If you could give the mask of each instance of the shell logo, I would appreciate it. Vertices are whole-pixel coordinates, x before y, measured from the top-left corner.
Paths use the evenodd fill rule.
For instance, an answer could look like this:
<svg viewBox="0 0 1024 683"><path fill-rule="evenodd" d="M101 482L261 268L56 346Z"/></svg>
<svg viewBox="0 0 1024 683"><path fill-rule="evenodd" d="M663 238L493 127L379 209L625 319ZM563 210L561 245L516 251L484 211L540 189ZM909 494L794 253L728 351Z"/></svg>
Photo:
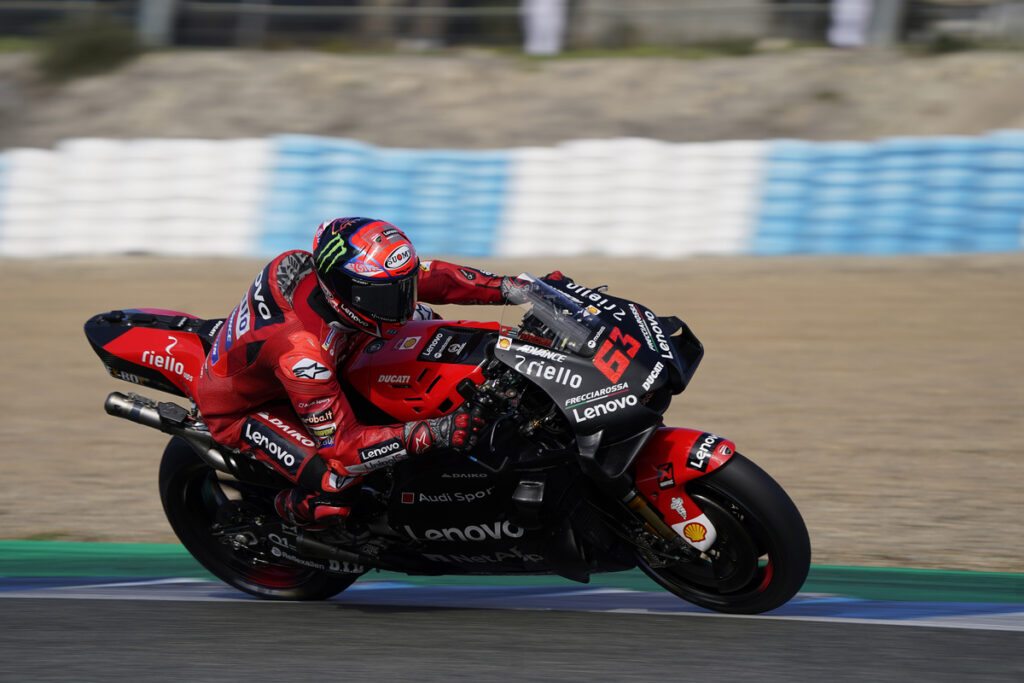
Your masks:
<svg viewBox="0 0 1024 683"><path fill-rule="evenodd" d="M705 540L707 534L707 530L705 526L699 523L691 522L684 527L683 532L684 537L695 543L700 542Z"/></svg>
<svg viewBox="0 0 1024 683"><path fill-rule="evenodd" d="M504 350L510 349L511 344L511 340L505 337L499 338L498 347Z"/></svg>

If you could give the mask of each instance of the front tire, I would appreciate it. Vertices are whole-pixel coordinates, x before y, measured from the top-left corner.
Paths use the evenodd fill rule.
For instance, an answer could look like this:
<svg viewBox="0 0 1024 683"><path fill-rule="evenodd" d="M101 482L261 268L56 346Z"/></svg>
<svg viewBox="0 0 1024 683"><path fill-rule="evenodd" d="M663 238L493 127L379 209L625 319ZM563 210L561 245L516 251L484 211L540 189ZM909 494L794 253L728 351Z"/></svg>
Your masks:
<svg viewBox="0 0 1024 683"><path fill-rule="evenodd" d="M359 576L338 576L292 565L258 560L228 546L214 532L219 510L231 501L216 471L203 461L185 441L175 438L170 441L163 454L159 476L159 489L166 517L181 543L208 571L235 588L261 598L283 600L322 600L337 594L352 584ZM242 500L266 509L273 492L253 486L238 485Z"/></svg>
<svg viewBox="0 0 1024 683"><path fill-rule="evenodd" d="M725 613L754 614L775 609L790 600L804 584L810 565L811 551L807 528L794 503L780 486L756 464L737 453L718 470L687 484L687 492L702 508L715 526L718 534L715 544L697 560L661 567L652 567L641 557L637 557L640 568L657 583L677 596L702 607Z"/></svg>

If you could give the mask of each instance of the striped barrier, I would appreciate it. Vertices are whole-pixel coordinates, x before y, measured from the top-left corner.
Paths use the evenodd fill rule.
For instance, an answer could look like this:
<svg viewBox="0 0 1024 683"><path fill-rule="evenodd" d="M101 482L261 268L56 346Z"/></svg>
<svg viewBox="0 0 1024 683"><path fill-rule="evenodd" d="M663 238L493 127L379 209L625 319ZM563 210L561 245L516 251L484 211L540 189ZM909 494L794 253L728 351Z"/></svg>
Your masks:
<svg viewBox="0 0 1024 683"><path fill-rule="evenodd" d="M669 258L702 253L738 254L748 251L767 142L729 142L698 144L677 144L635 139L613 140L586 140L565 143L555 147L512 150L513 180L506 193L507 205L500 231L498 255L516 256L537 254L566 255L598 254L613 256L650 255Z"/></svg>
<svg viewBox="0 0 1024 683"><path fill-rule="evenodd" d="M237 140L225 141L152 139L127 141L72 139L58 144L53 150L13 149L1 154L6 171L0 181L0 256L83 255L141 252L174 255L234 256L254 252L272 146L268 140Z"/></svg>
<svg viewBox="0 0 1024 683"><path fill-rule="evenodd" d="M479 256L582 255L680 257L701 254L915 254L1020 250L1024 245L1024 131L1009 130L973 137L891 138L873 142L739 141L676 144L644 139L577 140L550 147L479 151L388 149L350 140L293 135L223 141L154 139L128 140L70 139L50 149L9 149L0 153L0 256L87 255L143 252L179 256L269 256L289 248L307 248L314 227L323 220L347 214L384 218L405 229L423 254Z"/></svg>
<svg viewBox="0 0 1024 683"><path fill-rule="evenodd" d="M775 141L768 150L758 221L751 252L761 254L816 253L869 253L886 254L1021 250L1024 213L1024 131L1004 131L978 137L896 138L871 143L809 143L797 141Z"/></svg>
<svg viewBox="0 0 1024 683"><path fill-rule="evenodd" d="M308 245L314 227L326 219L341 216L365 216L383 218L405 229L422 253L485 256L495 254L508 178L511 154L507 152L385 149L353 141L303 136L283 136L276 138L261 238L256 248L265 255Z"/></svg>

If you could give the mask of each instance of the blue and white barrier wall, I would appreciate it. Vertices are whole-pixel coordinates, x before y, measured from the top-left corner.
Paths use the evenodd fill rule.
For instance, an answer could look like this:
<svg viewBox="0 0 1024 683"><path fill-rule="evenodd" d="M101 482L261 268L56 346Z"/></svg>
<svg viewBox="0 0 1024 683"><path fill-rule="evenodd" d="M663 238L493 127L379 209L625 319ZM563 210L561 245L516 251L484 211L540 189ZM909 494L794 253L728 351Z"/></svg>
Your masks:
<svg viewBox="0 0 1024 683"><path fill-rule="evenodd" d="M70 139L51 149L9 149L0 153L0 256L91 255L141 252L171 255L255 257L309 246L314 227L326 218L363 214L388 220L405 229L423 254L476 256L587 255L678 257L700 254L901 254L1021 250L1024 246L1024 131L999 131L976 137L889 138L873 142L739 141L676 144L643 139L579 140L548 147L477 151L388 149L349 140L294 135L224 141L165 139L126 140Z"/></svg>

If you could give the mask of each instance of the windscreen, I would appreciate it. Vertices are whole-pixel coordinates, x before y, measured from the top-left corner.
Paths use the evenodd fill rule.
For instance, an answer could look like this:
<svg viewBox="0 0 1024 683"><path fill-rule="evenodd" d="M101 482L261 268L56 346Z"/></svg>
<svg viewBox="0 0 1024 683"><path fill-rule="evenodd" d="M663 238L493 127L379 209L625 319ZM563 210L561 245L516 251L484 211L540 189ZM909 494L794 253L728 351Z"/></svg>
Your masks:
<svg viewBox="0 0 1024 683"><path fill-rule="evenodd" d="M593 345L591 341L603 330L598 317L562 293L528 273L523 273L518 277L514 287L507 292L508 305L503 313L502 324L514 324L509 313L513 311L523 319L519 326L527 342L530 334L551 341L550 348L564 351L568 350L580 355L593 356Z"/></svg>

